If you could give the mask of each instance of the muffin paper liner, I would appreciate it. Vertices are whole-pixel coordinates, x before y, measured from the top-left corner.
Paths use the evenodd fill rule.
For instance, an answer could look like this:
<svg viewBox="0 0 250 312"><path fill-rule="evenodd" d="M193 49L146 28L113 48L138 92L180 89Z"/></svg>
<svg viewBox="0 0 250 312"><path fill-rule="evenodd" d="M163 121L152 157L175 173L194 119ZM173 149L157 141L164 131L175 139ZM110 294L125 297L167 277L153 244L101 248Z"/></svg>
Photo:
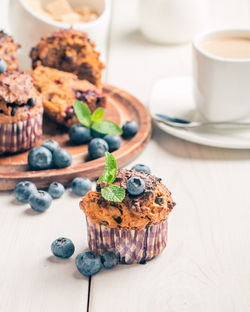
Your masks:
<svg viewBox="0 0 250 312"><path fill-rule="evenodd" d="M13 123L0 124L0 153L14 153L23 150L29 149L37 142L40 137L42 133L42 112L32 117L28 117L26 120Z"/></svg>
<svg viewBox="0 0 250 312"><path fill-rule="evenodd" d="M142 264L158 255L166 247L167 239L167 233L168 225L167 220L159 224L150 226L142 230L141 230L110 228L93 222L86 216L88 232L88 242L90 250L102 255L106 251L113 251L117 256L120 262L125 264L140 263Z"/></svg>

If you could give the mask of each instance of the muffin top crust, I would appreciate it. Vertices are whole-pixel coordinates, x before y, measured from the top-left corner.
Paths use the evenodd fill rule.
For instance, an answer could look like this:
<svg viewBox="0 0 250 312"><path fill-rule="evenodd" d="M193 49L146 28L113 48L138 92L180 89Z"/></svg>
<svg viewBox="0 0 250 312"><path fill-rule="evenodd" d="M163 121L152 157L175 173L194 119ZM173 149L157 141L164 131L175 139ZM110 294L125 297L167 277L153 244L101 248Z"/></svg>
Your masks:
<svg viewBox="0 0 250 312"><path fill-rule="evenodd" d="M51 118L56 120L59 123L69 127L73 124L78 123L78 120L74 113L73 104L75 100L79 100L85 103L93 113L98 107L106 107L106 97L92 84L86 80L79 80L77 76L71 73L60 71L51 67L39 66L33 70L32 75L35 87L42 95L43 104L45 111Z"/></svg>
<svg viewBox="0 0 250 312"><path fill-rule="evenodd" d="M0 32L0 47L1 47L7 42L13 43L16 47L17 49L21 46L18 44L14 43L14 42L13 38L6 33L2 30Z"/></svg>
<svg viewBox="0 0 250 312"><path fill-rule="evenodd" d="M38 114L43 112L41 96L38 92L33 85L33 80L31 76L27 73L19 71L8 71L0 75L0 124L5 123L9 123L21 121Z"/></svg>
<svg viewBox="0 0 250 312"><path fill-rule="evenodd" d="M158 224L166 220L169 214L175 205L171 196L171 192L161 183L161 179L147 173L134 170L119 169L114 184L123 187L126 193L125 197L121 203L107 201L102 197L101 192L95 191L89 191L80 203L80 207L90 219L93 222L99 223L111 228L122 228L142 230L143 229L151 224ZM145 189L142 194L135 196L131 195L127 190L127 180L132 177L139 177L145 181ZM102 183L96 188L104 187L103 183Z"/></svg>
<svg viewBox="0 0 250 312"><path fill-rule="evenodd" d="M66 30L60 30L50 34L43 36L37 45L33 47L30 53L30 56L32 60L32 65L33 69L40 65L55 68L59 70L72 73L78 76L78 79L87 80L96 86L100 91L102 85L101 81L102 73L104 66L100 59L100 53L95 50L95 43L91 41L86 33L71 29Z"/></svg>
<svg viewBox="0 0 250 312"><path fill-rule="evenodd" d="M26 103L32 96L33 81L32 77L28 74L24 72L14 71L9 71L0 75L0 100L4 100L5 102L12 103L19 105Z"/></svg>
<svg viewBox="0 0 250 312"><path fill-rule="evenodd" d="M15 70L19 67L18 66L17 52L20 47L20 45L14 42L13 38L7 34L2 30L0 32L0 59L2 59L6 62L8 71L9 70Z"/></svg>

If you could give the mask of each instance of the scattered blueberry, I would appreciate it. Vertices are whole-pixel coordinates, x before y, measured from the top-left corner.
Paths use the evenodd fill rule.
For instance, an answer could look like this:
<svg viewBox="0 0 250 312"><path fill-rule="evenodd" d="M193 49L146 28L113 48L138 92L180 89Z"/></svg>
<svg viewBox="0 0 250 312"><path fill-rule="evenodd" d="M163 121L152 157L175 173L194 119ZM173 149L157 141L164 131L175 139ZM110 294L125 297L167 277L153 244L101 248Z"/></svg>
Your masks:
<svg viewBox="0 0 250 312"><path fill-rule="evenodd" d="M89 155L91 159L96 159L105 156L105 154L108 150L108 144L103 139L95 138L96 139L92 139L90 143L89 142L88 151Z"/></svg>
<svg viewBox="0 0 250 312"><path fill-rule="evenodd" d="M61 237L57 239L51 244L51 250L54 255L61 258L68 258L72 256L75 250L75 247L73 243L70 239L63 237Z"/></svg>
<svg viewBox="0 0 250 312"><path fill-rule="evenodd" d="M54 183L51 183L49 187L48 192L51 196L51 197L55 199L56 198L60 198L63 194L65 190L63 185L62 184L57 182L52 182Z"/></svg>
<svg viewBox="0 0 250 312"><path fill-rule="evenodd" d="M52 202L52 199L49 193L48 193L44 191L40 190L36 193L33 193L29 198L29 203L32 209L38 212L43 212L48 208L49 208Z"/></svg>
<svg viewBox="0 0 250 312"><path fill-rule="evenodd" d="M30 195L37 192L37 189L34 183L28 181L24 181L17 184L14 190L14 194L16 199L21 202L23 203L27 203L29 199Z"/></svg>
<svg viewBox="0 0 250 312"><path fill-rule="evenodd" d="M133 166L132 169L136 169L134 170L144 172L149 174L151 173L151 169L147 166L143 164L137 164Z"/></svg>
<svg viewBox="0 0 250 312"><path fill-rule="evenodd" d="M53 153L58 147L59 149L59 145L57 141L53 140L47 140L43 142L42 145L44 147L48 149Z"/></svg>
<svg viewBox="0 0 250 312"><path fill-rule="evenodd" d="M120 136L116 135L107 135L103 138L107 143L109 148L109 152L112 152L119 149L121 144L121 140Z"/></svg>
<svg viewBox="0 0 250 312"><path fill-rule="evenodd" d="M71 127L69 130L69 135L71 142L77 145L80 145L86 143L90 140L91 132L90 134L90 129L80 124L76 124L72 126Z"/></svg>
<svg viewBox="0 0 250 312"><path fill-rule="evenodd" d="M78 271L85 276L91 276L97 273L101 270L102 265L100 256L95 253L91 251L87 251L89 252L85 252L78 254L75 261Z"/></svg>
<svg viewBox="0 0 250 312"><path fill-rule="evenodd" d="M0 74L4 73L7 69L7 65L5 61L2 59L0 59Z"/></svg>
<svg viewBox="0 0 250 312"><path fill-rule="evenodd" d="M42 146L38 147L36 147L31 149L28 155L28 164L31 170L41 170L48 169L52 168L53 161L52 159L52 155L51 151L46 148Z"/></svg>
<svg viewBox="0 0 250 312"><path fill-rule="evenodd" d="M72 161L72 157L70 153L66 150L61 148L59 148L55 150L53 154L53 161L56 168L65 168L71 165Z"/></svg>
<svg viewBox="0 0 250 312"><path fill-rule="evenodd" d="M126 185L127 185L127 191L132 195L139 195L144 192L145 187L145 183L144 180L139 177L133 177L129 178Z"/></svg>
<svg viewBox="0 0 250 312"><path fill-rule="evenodd" d="M92 185L91 181L89 179L80 177L76 177L72 182L72 190L75 195L81 196L85 196L90 189L91 189Z"/></svg>
<svg viewBox="0 0 250 312"><path fill-rule="evenodd" d="M129 139L135 136L138 131L139 128L137 123L134 121L130 121L126 123L125 123L122 128L123 132L122 136L124 137L122 138Z"/></svg>
<svg viewBox="0 0 250 312"><path fill-rule="evenodd" d="M105 269L111 269L115 267L118 263L118 259L115 254L114 252L108 251L104 253L101 258L102 263Z"/></svg>
<svg viewBox="0 0 250 312"><path fill-rule="evenodd" d="M96 131L97 130L91 129L91 136L94 138L104 138L106 134L101 133Z"/></svg>

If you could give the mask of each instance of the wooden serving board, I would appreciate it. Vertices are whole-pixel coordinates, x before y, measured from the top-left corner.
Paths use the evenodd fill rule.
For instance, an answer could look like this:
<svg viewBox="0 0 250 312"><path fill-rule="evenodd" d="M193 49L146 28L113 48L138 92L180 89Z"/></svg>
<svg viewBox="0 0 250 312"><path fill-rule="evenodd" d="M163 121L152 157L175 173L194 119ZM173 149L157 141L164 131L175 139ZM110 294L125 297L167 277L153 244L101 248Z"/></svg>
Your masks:
<svg viewBox="0 0 250 312"><path fill-rule="evenodd" d="M46 188L51 182L55 181L60 182L64 185L69 185L74 178L79 176L86 177L92 180L98 178L102 173L105 165L105 161L104 157L94 160L88 160L88 144L75 146L70 143L67 131L69 130L44 117L43 136L40 143L47 139L53 139L59 142L60 146L67 149L72 155L73 161L70 167L63 169L54 169L38 171L30 171L27 164L27 158L28 152L5 156L0 156L0 190L12 190L18 182L26 180L34 182L38 188ZM104 119L112 120L121 126L127 121L134 120L139 124L139 130L135 137L130 140L122 140L122 147L113 153L120 167L124 166L134 159L142 150L150 139L151 133L151 118L148 111L136 98L124 91L109 85L104 85L104 92L108 97L107 107L105 111Z"/></svg>

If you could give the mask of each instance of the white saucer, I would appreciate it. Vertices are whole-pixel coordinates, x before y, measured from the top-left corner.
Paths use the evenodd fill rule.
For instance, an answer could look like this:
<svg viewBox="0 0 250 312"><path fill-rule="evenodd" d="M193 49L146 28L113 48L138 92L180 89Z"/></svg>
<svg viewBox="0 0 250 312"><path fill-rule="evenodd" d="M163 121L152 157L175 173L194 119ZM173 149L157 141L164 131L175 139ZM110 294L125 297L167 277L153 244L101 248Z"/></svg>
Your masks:
<svg viewBox="0 0 250 312"><path fill-rule="evenodd" d="M177 117L194 121L199 121L203 119L195 110L194 101L192 95L192 80L191 76L187 76L181 77L168 78L160 80L155 84L152 91L149 109L153 118L156 113L165 114L171 117ZM204 145L223 148L240 149L250 149L250 128L238 129L213 129L209 128L197 129L179 129L168 126L158 122L157 124L161 129L170 134L185 140Z"/></svg>

